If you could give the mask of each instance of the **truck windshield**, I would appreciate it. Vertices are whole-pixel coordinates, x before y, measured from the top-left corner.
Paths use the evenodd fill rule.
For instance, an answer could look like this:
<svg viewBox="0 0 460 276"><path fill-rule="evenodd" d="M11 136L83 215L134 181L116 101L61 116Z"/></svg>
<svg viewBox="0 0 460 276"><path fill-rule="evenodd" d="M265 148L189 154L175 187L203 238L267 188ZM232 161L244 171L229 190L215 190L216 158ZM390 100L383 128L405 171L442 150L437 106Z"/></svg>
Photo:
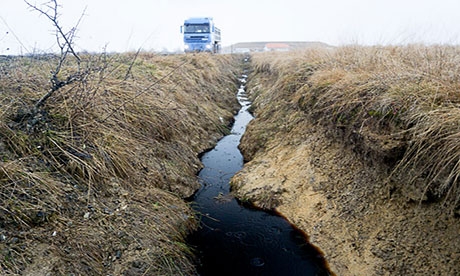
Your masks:
<svg viewBox="0 0 460 276"><path fill-rule="evenodd" d="M209 33L210 31L209 24L185 24L185 33Z"/></svg>

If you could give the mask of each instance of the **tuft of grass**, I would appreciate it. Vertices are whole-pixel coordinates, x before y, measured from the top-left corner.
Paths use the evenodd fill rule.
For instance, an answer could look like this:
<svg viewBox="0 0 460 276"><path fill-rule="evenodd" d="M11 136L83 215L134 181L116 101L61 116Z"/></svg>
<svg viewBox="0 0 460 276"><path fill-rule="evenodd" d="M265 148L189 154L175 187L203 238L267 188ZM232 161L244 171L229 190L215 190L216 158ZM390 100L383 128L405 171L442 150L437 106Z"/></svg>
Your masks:
<svg viewBox="0 0 460 276"><path fill-rule="evenodd" d="M253 94L256 117L258 112L272 112L272 118L281 118L275 114L285 112L281 109L300 110L310 120L329 129L357 152L389 167L393 176L403 179L401 185L413 185L424 178L425 194L434 199L444 199L453 209L460 204L459 166L460 150L458 144L460 113L460 48L455 46L436 46L410 45L406 46L369 47L351 46L329 49L313 49L301 52L277 54L258 54L253 56L254 73L267 81L269 89L267 98L257 102L257 93ZM281 128L285 129L298 122L280 121L273 120L269 124L270 133L259 133L259 135L275 135ZM271 101L283 103L273 110L264 110L264 101ZM256 84L250 83L253 90L261 90ZM265 147L263 142L258 148Z"/></svg>

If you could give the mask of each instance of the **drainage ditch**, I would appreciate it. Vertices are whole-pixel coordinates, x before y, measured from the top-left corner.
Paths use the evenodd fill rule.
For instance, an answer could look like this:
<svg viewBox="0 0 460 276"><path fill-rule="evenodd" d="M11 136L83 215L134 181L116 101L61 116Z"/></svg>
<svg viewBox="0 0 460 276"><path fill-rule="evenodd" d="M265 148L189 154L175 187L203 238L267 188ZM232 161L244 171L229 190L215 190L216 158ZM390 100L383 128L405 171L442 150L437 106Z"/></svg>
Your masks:
<svg viewBox="0 0 460 276"><path fill-rule="evenodd" d="M220 140L215 148L205 153L201 158L204 168L200 171L199 176L202 187L193 197L193 208L201 217L200 228L188 237L188 243L194 248L198 261L197 269L200 275L204 276L209 275L330 275L329 271L322 255L315 247L308 243L305 235L277 214L242 205L231 195L229 183L232 176L243 167L243 158L238 148L239 143L247 124L254 118L248 111L250 104L245 91L245 84L247 76L243 75L240 80L241 84L237 95L241 108L235 119L231 133Z"/></svg>

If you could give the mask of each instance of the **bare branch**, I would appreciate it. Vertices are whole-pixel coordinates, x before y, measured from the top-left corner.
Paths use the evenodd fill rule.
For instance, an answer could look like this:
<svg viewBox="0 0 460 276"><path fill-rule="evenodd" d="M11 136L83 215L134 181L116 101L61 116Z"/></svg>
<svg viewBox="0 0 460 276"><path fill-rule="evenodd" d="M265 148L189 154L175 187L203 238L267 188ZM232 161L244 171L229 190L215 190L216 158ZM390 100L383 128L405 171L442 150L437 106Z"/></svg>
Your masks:
<svg viewBox="0 0 460 276"><path fill-rule="evenodd" d="M77 25L71 30L70 35L66 34L63 30L61 26L58 21L58 10L59 4L58 6L57 0L53 0L49 2L46 6L52 11L44 11L44 10L32 4L26 0L23 1L33 10L38 12L48 18L53 24L58 34L58 44L61 49L61 54L63 49L71 53L77 60L79 62L81 61L80 57L76 53L73 48L73 40L76 28L81 21L84 14L84 12L77 22ZM65 43L61 46L59 42L59 38L64 39ZM86 11L86 7L85 9L84 11Z"/></svg>
<svg viewBox="0 0 460 276"><path fill-rule="evenodd" d="M52 0L41 5L47 8L42 8L32 4L27 0L23 1L34 11L36 11L50 20L55 28L57 44L60 50L59 60L54 70L50 79L51 83L51 88L35 105L35 110L42 106L48 98L54 94L58 90L64 86L81 79L82 73L80 70L80 65L81 59L75 51L73 47L74 40L78 27L81 22L86 10L86 7L85 9L74 27L73 27L67 32L64 31L58 20L59 14L58 10L59 6L57 0ZM78 66L78 72L68 75L66 79L62 80L58 76L64 63L66 60L69 53L76 59Z"/></svg>

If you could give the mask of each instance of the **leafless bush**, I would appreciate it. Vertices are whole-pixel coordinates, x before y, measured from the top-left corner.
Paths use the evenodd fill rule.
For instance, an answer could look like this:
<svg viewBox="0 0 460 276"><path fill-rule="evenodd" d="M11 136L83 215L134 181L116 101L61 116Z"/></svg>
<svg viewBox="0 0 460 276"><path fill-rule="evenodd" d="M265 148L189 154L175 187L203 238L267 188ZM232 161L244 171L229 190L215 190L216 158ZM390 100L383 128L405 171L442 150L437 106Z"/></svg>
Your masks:
<svg viewBox="0 0 460 276"><path fill-rule="evenodd" d="M51 87L47 93L35 103L35 108L38 108L44 104L46 100L50 97L57 91L63 87L83 78L83 74L80 70L81 59L74 49L74 41L77 30L84 13L82 15L76 24L69 31L65 31L58 20L59 15L58 10L59 6L57 0L52 0L39 7L37 5L33 5L26 0L23 1L33 10L38 12L51 21L55 29L56 41L60 51L57 65L51 73L50 83L51 81ZM70 73L65 77L60 77L59 75L63 66L67 59L69 54L74 57L77 65L77 69L76 72Z"/></svg>

